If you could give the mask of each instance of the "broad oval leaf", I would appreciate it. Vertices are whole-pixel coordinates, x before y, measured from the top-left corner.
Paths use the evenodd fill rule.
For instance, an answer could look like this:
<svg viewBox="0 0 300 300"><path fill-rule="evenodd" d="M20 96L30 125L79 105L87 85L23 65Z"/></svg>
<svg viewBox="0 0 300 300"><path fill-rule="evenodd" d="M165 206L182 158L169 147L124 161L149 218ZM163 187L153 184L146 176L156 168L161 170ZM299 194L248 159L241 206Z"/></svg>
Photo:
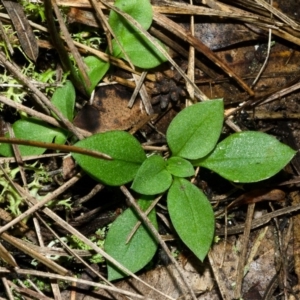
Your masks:
<svg viewBox="0 0 300 300"><path fill-rule="evenodd" d="M114 5L135 19L145 30L149 29L152 22L153 15L152 8L151 4L149 0L116 0ZM121 16L115 12L111 10L109 17L109 23L114 33L117 37L122 39L124 35L128 34L128 32L134 34L136 31L134 27L126 20Z"/></svg>
<svg viewBox="0 0 300 300"><path fill-rule="evenodd" d="M59 109L62 114L70 121L72 121L74 116L75 99L76 97L75 90L73 84L69 81L67 81L64 85L64 86L57 88L52 97L51 100L55 107Z"/></svg>
<svg viewBox="0 0 300 300"><path fill-rule="evenodd" d="M117 186L122 185L131 181L132 181L141 165L146 158L144 151L138 141L133 136L126 132L120 131L109 131L111 132L99 133L87 138L76 143L75 146L97 151L107 154L113 158L110 160L100 159L76 153L72 153L72 155L78 164L92 177L108 185Z"/></svg>
<svg viewBox="0 0 300 300"><path fill-rule="evenodd" d="M234 133L218 144L214 151L206 157L195 162L194 165L199 165L212 170L228 180L235 182L241 182L245 183L250 182L254 182L266 179L276 174L292 159L296 152L286 145L282 144L275 138L267 134L259 132L246 131L247 132Z"/></svg>
<svg viewBox="0 0 300 300"><path fill-rule="evenodd" d="M84 59L84 61L88 67L88 71L87 73L91 82L91 86L87 88L87 91L91 94L94 89L107 72L110 66L110 63L102 60L94 56L89 56Z"/></svg>
<svg viewBox="0 0 300 300"><path fill-rule="evenodd" d="M165 57L161 53L147 38L138 33L134 35L130 34L124 35L121 41L123 47L131 62L136 66L140 68L149 69L153 68L161 64L166 61ZM126 58L115 41L113 39L114 55L117 57L124 58L122 59L126 60ZM165 46L156 39L154 38L163 48Z"/></svg>
<svg viewBox="0 0 300 300"><path fill-rule="evenodd" d="M113 11L110 11L109 23L115 35L133 64L141 68L153 68L166 61L166 59L156 48L135 26ZM149 28L152 22L153 13L151 4L149 0L117 0L114 5L132 17L146 30ZM122 52L117 44L113 41L114 54L125 59L127 58Z"/></svg>
<svg viewBox="0 0 300 300"><path fill-rule="evenodd" d="M64 143L67 138L65 132L59 129L54 128L46 124L42 121L34 118L25 118L15 122L12 127L16 138L22 139L26 139L32 141L44 142L48 143L59 141ZM30 146L19 145L19 149L22 156L39 155L43 154L46 150L46 148L41 148ZM14 156L11 144L0 144L0 154L7 157ZM6 137L9 137L8 133Z"/></svg>
<svg viewBox="0 0 300 300"><path fill-rule="evenodd" d="M170 173L166 169L166 161L162 157L157 155L153 155L144 161L137 173L131 187L133 190L141 194L148 195L153 195L161 193L167 190L170 186L172 181L172 177Z"/></svg>
<svg viewBox="0 0 300 300"><path fill-rule="evenodd" d="M105 251L128 269L134 273L143 268L153 257L157 248L157 244L144 224L141 224L127 245L126 241L132 230L139 220L139 218L132 208L129 208L114 221L109 230L104 244ZM126 275L108 262L108 280L114 280L125 277ZM144 211L150 206L152 198L145 198L141 199L137 202L143 211ZM155 208L147 216L156 229L158 228L156 219Z"/></svg>
<svg viewBox="0 0 300 300"><path fill-rule="evenodd" d="M193 176L194 174L194 169L192 164L188 161L180 157L172 157L167 160L167 170L173 175L179 177L186 177Z"/></svg>
<svg viewBox="0 0 300 300"><path fill-rule="evenodd" d="M173 225L177 233L182 240L195 255L202 261L203 261L209 250L214 237L214 214L210 203L202 191L185 179L181 178L175 178L168 192L167 201L169 214Z"/></svg>
<svg viewBox="0 0 300 300"><path fill-rule="evenodd" d="M188 107L182 110L171 122L166 134L167 141L173 155L189 159L197 159L205 156L214 148L219 138L221 132L223 121L223 100L218 100L205 101Z"/></svg>

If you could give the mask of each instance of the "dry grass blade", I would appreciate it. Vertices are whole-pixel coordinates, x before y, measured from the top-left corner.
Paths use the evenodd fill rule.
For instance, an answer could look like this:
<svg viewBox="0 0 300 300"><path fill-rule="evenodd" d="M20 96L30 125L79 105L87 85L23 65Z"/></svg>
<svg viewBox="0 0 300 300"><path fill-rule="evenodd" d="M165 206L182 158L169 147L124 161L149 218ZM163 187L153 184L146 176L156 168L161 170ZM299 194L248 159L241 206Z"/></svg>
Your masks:
<svg viewBox="0 0 300 300"><path fill-rule="evenodd" d="M146 85L145 87L144 80L147 76L147 72L142 72L142 75L140 76L136 74L133 73L132 75L135 81L136 85L135 89L128 104L128 107L132 107L136 98L138 92L140 95L145 109L148 115L152 115L153 118L154 113L153 106L152 108L151 100L147 92Z"/></svg>
<svg viewBox="0 0 300 300"><path fill-rule="evenodd" d="M3 24L1 20L0 21L0 35L3 41L4 41L7 48L11 56L12 54L13 56L14 52L13 48L5 31L3 27Z"/></svg>
<svg viewBox="0 0 300 300"><path fill-rule="evenodd" d="M57 197L59 195L69 188L74 184L81 178L80 174L77 174L77 176L73 176L72 178L42 200L38 202L30 194L17 184L12 181L8 176L7 179L10 183L21 196L32 205L29 209L0 228L0 234L2 233L23 220L25 218L29 216L34 212L38 210L44 206L46 204ZM2 168L1 165L0 168Z"/></svg>
<svg viewBox="0 0 300 300"><path fill-rule="evenodd" d="M34 250L30 247L29 246L22 243L17 239L10 235L5 232L1 233L1 238L23 252L42 263L43 264L55 272L56 272L61 275L66 275L70 273L69 271L53 261Z"/></svg>
<svg viewBox="0 0 300 300"><path fill-rule="evenodd" d="M12 282L9 281L9 283L11 286L11 288L18 292L23 297L26 299L31 299L48 300L55 300L52 298L48 297L44 295L41 295L41 293L36 292L30 289L25 287L21 287L21 288L16 285Z"/></svg>
<svg viewBox="0 0 300 300"><path fill-rule="evenodd" d="M244 274L244 270L245 266L248 247L249 237L250 237L251 225L253 217L255 205L255 203L248 206L247 215L247 217L244 231L244 235L242 236L242 240L239 259L238 263L237 272L235 291L235 298L238 299L242 296L241 293L242 285Z"/></svg>
<svg viewBox="0 0 300 300"><path fill-rule="evenodd" d="M23 269L16 269L15 271L17 274L38 276L40 277L52 279L62 280L64 281L80 283L85 284L89 286L96 287L98 288L116 292L122 294L126 296L135 298L140 299L146 299L150 300L150 299L144 296L134 293L128 292L124 290L109 286L91 281L79 279L75 277L66 276L62 276L54 273L37 271L33 270ZM1 267L0 268L0 274L7 274L11 272L11 270ZM173 299L169 297L168 297L168 299Z"/></svg>
<svg viewBox="0 0 300 300"><path fill-rule="evenodd" d="M6 262L8 264L13 267L18 267L18 266L14 258L13 257L6 249L2 244L1 242L0 244L0 258Z"/></svg>
<svg viewBox="0 0 300 300"><path fill-rule="evenodd" d="M66 254L66 252L70 255L71 255L79 261L85 266L93 273L97 276L104 282L108 285L113 286L113 284L108 281L105 277L95 270L83 260L79 254L73 249L70 248L56 233L39 215L38 213L37 216L44 225L53 235L60 243L63 247L65 251ZM89 255L91 255L90 251L84 251L89 253Z"/></svg>
<svg viewBox="0 0 300 300"><path fill-rule="evenodd" d="M19 168L22 181L26 189L27 187L27 181L24 169L24 166L20 150L18 145L14 144L16 145L12 145L12 147L14 154L17 163ZM8 132L10 136L10 137L15 138L14 130L10 124L8 124ZM5 172L2 169L3 173Z"/></svg>
<svg viewBox="0 0 300 300"><path fill-rule="evenodd" d="M285 14L281 12L267 2L263 0L255 0L255 2L267 9L269 11L287 24L291 26L294 29L298 31L300 30L300 25L296 22L290 18Z"/></svg>
<svg viewBox="0 0 300 300"><path fill-rule="evenodd" d="M6 9L8 14L10 17L14 27L15 27L20 43L24 51L28 57L34 61L37 59L39 51L38 44L32 29L24 13L23 8L20 4L10 1L2 1L2 3Z"/></svg>
<svg viewBox="0 0 300 300"><path fill-rule="evenodd" d="M1 280L3 284L8 300L14 300L14 298L11 290L7 279L6 277L2 277ZM0 299L2 300L6 300L6 298L2 298L2 296Z"/></svg>

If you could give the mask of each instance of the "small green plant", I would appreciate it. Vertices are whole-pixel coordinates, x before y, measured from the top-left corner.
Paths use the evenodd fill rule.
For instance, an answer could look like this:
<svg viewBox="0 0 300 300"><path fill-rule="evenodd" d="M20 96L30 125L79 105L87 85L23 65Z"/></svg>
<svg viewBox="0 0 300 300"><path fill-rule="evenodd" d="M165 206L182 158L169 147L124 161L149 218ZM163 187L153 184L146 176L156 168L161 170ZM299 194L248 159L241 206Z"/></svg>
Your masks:
<svg viewBox="0 0 300 300"><path fill-rule="evenodd" d="M139 143L133 136L126 132L120 131L113 131L94 135L76 143L76 146L98 151L111 155L112 160L98 159L75 153L72 154L77 163L92 177L108 185L115 186L126 184L132 181L131 188L141 195L139 202L141 209L146 210L154 195L167 192L167 202L169 214L173 225L177 233L182 240L194 253L201 261L205 258L213 240L214 234L214 214L210 203L202 191L186 179L194 175L194 167L198 166L210 169L231 181L244 183L255 182L269 178L281 170L294 156L295 151L280 142L273 137L264 133L251 131L232 134L218 144L223 124L223 100L217 99L196 104L182 110L171 122L166 135L167 142L171 153L169 159L164 159L161 155L155 154L148 157ZM126 240L134 225L139 219L133 210L129 207L112 225L108 233L105 244L105 250L134 273L143 267L150 261L156 250L156 244L145 227L140 227L127 245ZM108 264L108 274L110 280L121 278L125 275L113 266ZM152 215L148 217L156 227L155 211Z"/></svg>
<svg viewBox="0 0 300 300"><path fill-rule="evenodd" d="M166 61L166 59L147 38L144 37L141 32L121 16L111 10L109 17L109 24L119 44L113 38L112 43L113 48L110 54L115 57L127 60L129 58L130 61L134 66L145 69L150 69L155 67ZM132 17L141 25L143 29L148 30L151 25L153 17L152 7L149 0L116 0L114 5ZM87 90L91 94L97 83L104 77L111 64L93 56L89 56L84 60L89 69L88 73L92 84Z"/></svg>
<svg viewBox="0 0 300 300"><path fill-rule="evenodd" d="M216 99L195 104L182 110L171 122L167 131L166 138L170 153L167 159L156 153L150 153L146 154L137 139L125 131L113 131L97 134L77 142L75 146L108 154L112 160L102 159L76 153L71 153L75 160L85 172L95 179L107 185L118 186L132 182L131 189L140 195L138 203L143 211L147 210L155 196L166 192L168 211L173 225L177 233L182 240L200 260L204 259L213 241L214 233L214 214L210 203L202 191L188 180L194 173L194 168L198 166L207 168L217 173L230 181L244 183L255 182L269 178L281 170L294 156L296 152L273 137L264 133L251 131L232 134L218 144L224 120L223 100ZM145 225L140 226L127 244L127 238L139 218L133 209L129 208L112 224L108 232L105 243L105 250L131 271L135 272L141 269L151 260L157 249L157 245ZM29 136L31 140L49 142L64 143L67 137L67 132L61 131L35 119L25 118L14 123L13 127L16 137ZM61 88L57 89L52 98L53 102L70 121L73 117L75 95L72 83L68 82ZM42 154L46 149L30 146L20 146L21 155ZM109 281L126 276L109 263L108 268ZM13 153L10 145L0 144L0 154L10 157ZM149 215L150 222L157 228L154 208Z"/></svg>
<svg viewBox="0 0 300 300"><path fill-rule="evenodd" d="M125 131L113 131L97 134L77 142L75 146L108 154L112 160L102 159L76 153L71 153L75 160L87 174L106 185L117 186L131 183L131 189L138 194L138 204L145 212L157 194L166 193L169 214L173 225L178 235L200 260L204 259L213 241L214 233L214 213L209 201L201 190L188 180L194 175L194 168L200 166L212 170L230 181L248 183L267 179L281 170L294 157L295 151L265 133L251 131L232 134L219 143L224 117L223 100L215 99L190 106L181 111L172 121L167 131L166 138L170 152L168 159L157 153L145 153L138 140ZM157 244L145 225L140 226L128 243L126 241L134 226L140 219L132 208L128 208L111 226L108 232L104 247L109 254L133 272L140 270L151 260L157 249ZM144 68L154 67L165 60L141 34L137 29L123 18L111 11L109 22L126 54L135 65ZM39 120L32 118L24 117L12 125L16 137L21 138L25 136L34 141L65 143L68 133L63 130L54 128ZM117 0L115 4L133 17L147 30L152 22L152 10L148 0ZM54 104L71 122L73 118L75 99L75 90L70 81L61 88L57 89L52 98ZM89 74L92 84L91 91L108 69L110 65L92 57L87 57L86 62L90 69ZM19 146L22 155L35 155L43 153L46 149L30 146ZM119 270L108 262L108 279L113 280L126 276ZM0 154L4 156L12 156L13 152L10 145L0 144ZM122 58L126 57L117 44L113 42L113 54ZM154 208L148 216L153 225L158 228Z"/></svg>

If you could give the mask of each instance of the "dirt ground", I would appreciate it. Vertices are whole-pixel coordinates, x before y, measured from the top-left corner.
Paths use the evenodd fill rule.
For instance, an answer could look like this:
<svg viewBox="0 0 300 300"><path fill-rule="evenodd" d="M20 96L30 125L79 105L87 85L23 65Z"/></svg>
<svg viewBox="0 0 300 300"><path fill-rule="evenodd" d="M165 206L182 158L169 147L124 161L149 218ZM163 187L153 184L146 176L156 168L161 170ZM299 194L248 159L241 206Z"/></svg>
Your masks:
<svg viewBox="0 0 300 300"><path fill-rule="evenodd" d="M17 222L1 233L0 256L2 260L0 270L1 278L0 299L131 299L139 297L149 299L242 299L246 300L277 299L300 299L300 196L299 192L300 158L298 154L287 167L271 179L251 184L233 184L207 170L201 170L194 183L204 191L214 207L216 219L216 239L206 259L202 264L180 241L170 226L164 198L158 207L159 231L176 258L194 293L190 293L175 269L160 248L150 265L137 274L139 279L131 278L112 283L115 290L105 290L92 284L103 282L106 276L106 263L89 263L90 251L82 248L73 252L85 260L86 266L76 257L65 252L47 225L60 237L73 233L70 227L89 238L104 239L96 231L109 225L127 207L126 198L119 189L104 186L87 176L75 178L79 170L70 157L64 159L48 149L46 157L36 158L32 163L43 164L52 180L40 189L36 199L50 192L55 199L71 199L71 207L59 205L40 208L28 218L26 225ZM299 22L300 6L297 0L274 1L254 0L233 1L196 0L192 1L152 1L154 15L150 33L164 43L175 62L189 77L206 97L211 99L224 98L226 120L222 133L222 138L234 132L252 130L269 133L297 151L300 146L300 84L300 26ZM115 129L128 131L136 136L143 145L166 145L165 134L169 124L176 114L187 105L200 100L193 89L182 77L171 63L167 62L146 74L142 87L147 97L139 93L132 108L127 107L139 79L120 64L111 68L95 91L91 102L77 90L75 126L93 134ZM19 35L14 34L14 42L21 45L29 60L17 49L11 59L20 69L28 66L30 60L34 62L37 72L43 73L50 67L58 74L62 72L62 65L48 33L41 33L32 16L26 15L37 37L38 53L31 59ZM88 0L56 0L65 15L65 22L70 32L78 30L82 25L95 31L101 30L95 12ZM19 117L15 108L3 104L1 115L1 135L5 135L10 125ZM0 212L1 226L8 225L16 218L7 211L7 200L1 196ZM27 93L25 105L39 111L35 94L25 82L21 87ZM7 65L1 63L0 80L8 72L17 77ZM3 8L0 19L6 26L11 24ZM25 286L22 282L28 274L35 284ZM19 175L13 181L27 191ZM60 257L56 260L49 259L58 265L49 266L44 258ZM26 170L25 175L29 183L33 181L32 172ZM83 55L92 50L76 45ZM7 86L1 84L1 95L7 95ZM92 54L99 55L99 50L105 51L105 43ZM28 210L28 205L23 203L22 212ZM0 158L3 168L9 163ZM56 192L66 185L65 189L56 196ZM78 280L72 280L72 274L77 274ZM102 5L106 17L109 10ZM47 95L43 87L38 88ZM10 162L10 168L17 165ZM162 292L154 291L151 286Z"/></svg>

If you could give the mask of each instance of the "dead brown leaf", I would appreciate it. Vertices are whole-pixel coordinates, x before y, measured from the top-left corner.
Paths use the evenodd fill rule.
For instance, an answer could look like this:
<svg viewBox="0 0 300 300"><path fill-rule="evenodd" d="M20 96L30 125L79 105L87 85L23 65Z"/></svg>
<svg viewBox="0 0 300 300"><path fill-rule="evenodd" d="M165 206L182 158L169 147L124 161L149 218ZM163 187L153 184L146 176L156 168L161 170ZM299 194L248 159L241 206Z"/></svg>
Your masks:
<svg viewBox="0 0 300 300"><path fill-rule="evenodd" d="M16 30L22 48L28 57L34 61L36 61L38 54L38 44L32 29L24 13L23 8L20 4L10 1L2 1L2 3L6 9L8 14L10 17L13 25Z"/></svg>

